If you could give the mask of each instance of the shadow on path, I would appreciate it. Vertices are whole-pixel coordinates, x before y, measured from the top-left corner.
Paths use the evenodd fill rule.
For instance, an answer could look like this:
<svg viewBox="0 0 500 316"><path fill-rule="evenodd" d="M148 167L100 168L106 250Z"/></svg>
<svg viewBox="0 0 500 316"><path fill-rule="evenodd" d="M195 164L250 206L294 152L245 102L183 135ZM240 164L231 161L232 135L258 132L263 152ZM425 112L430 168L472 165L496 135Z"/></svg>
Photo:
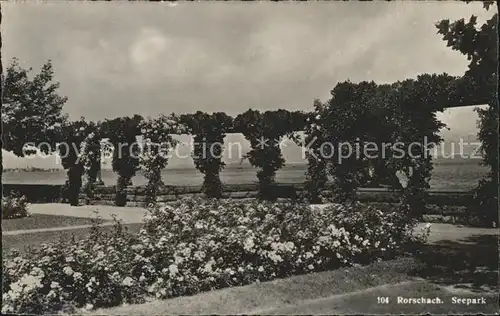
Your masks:
<svg viewBox="0 0 500 316"><path fill-rule="evenodd" d="M421 245L416 253L416 258L423 262L424 267L412 272L411 275L421 277L434 283L440 285L469 290L474 292L499 291L498 267L499 261L499 247L497 235L473 235L456 241L447 240L443 240L432 243Z"/></svg>

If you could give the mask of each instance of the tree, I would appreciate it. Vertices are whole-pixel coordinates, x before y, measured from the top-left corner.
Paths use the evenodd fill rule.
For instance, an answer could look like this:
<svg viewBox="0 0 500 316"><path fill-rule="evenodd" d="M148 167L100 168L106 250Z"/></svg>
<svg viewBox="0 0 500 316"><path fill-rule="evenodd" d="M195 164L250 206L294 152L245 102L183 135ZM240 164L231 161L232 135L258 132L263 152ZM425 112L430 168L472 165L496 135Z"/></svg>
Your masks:
<svg viewBox="0 0 500 316"><path fill-rule="evenodd" d="M53 82L54 73L51 60L43 65L40 72L30 79L29 74L33 68L24 69L20 67L17 58L13 60L2 75L2 90L3 94L2 115L3 128L2 133L2 148L20 157L36 153L34 149L26 148L26 144L37 146L44 142L51 146L40 146L41 151L48 154L56 150L56 142L60 140L61 131L60 126L68 117L62 113L62 108L68 97L58 95L57 91L60 86L58 82Z"/></svg>
<svg viewBox="0 0 500 316"><path fill-rule="evenodd" d="M85 170L86 181L84 185L84 191L88 200L92 199L97 182L98 174L101 168L101 143L102 137L101 133L100 122L91 122L89 131L85 138L81 144L80 148L81 154L81 160Z"/></svg>
<svg viewBox="0 0 500 316"><path fill-rule="evenodd" d="M227 132L232 129L233 119L229 116L222 112L218 112L210 114L199 111L194 114L180 116L180 122L186 126L190 133L194 135L194 146L192 155L196 168L204 174L204 179L202 189L206 196L212 198L222 198L222 183L219 175L220 171L224 168L225 164L222 160L224 138Z"/></svg>
<svg viewBox="0 0 500 316"><path fill-rule="evenodd" d="M313 157L308 157L310 173L315 174L320 186L324 181L324 176L316 170L319 164L328 166L328 174L334 177L334 197L339 202L351 202L356 200L356 190L372 182L374 177L368 170L374 170L375 176L389 184L392 189L399 190L402 194L402 202L410 208L411 216L419 217L424 207L432 168L430 151L433 144L437 144L441 141L438 132L445 125L436 118L436 111L442 111L451 98L455 97L454 93L457 83L457 78L446 74L434 75L425 74L418 76L417 80L409 79L391 84L378 85L373 82L352 83L348 81L338 83L331 92L332 98L324 105L319 102L315 103L315 117L310 119L310 125L307 129L308 137L317 137L324 143L322 148L315 148L327 161ZM397 170L407 172L409 179L408 187L404 189L396 179ZM316 189L310 196L317 199Z"/></svg>
<svg viewBox="0 0 500 316"><path fill-rule="evenodd" d="M293 137L294 132L304 129L305 123L305 115L300 112L291 112L281 109L274 111L267 111L263 113L251 109L235 117L234 123L234 132L241 132L251 145L251 149L244 158L248 158L250 163L260 169L256 172L259 183L259 195L261 199L270 200L276 199L272 186L275 182L276 172L284 166L285 162L281 150L281 141L283 136Z"/></svg>
<svg viewBox="0 0 500 316"><path fill-rule="evenodd" d="M473 16L466 22L464 18L452 23L448 20L443 20L437 23L438 33L442 35L448 46L464 54L470 62L462 81L474 89L468 91L476 95L479 99L486 100L489 106L487 109L477 109L480 119L478 123L479 130L478 137L482 143L483 163L491 168L487 177L481 181L473 192L473 202L470 209L485 222L489 224L494 223L498 224L498 122L498 98L497 94L498 74L498 61L497 57L498 51L498 13L496 13L478 29L477 24L477 17ZM484 7L487 11L494 1L483 1Z"/></svg>
<svg viewBox="0 0 500 316"><path fill-rule="evenodd" d="M116 206L125 206L127 201L126 194L126 187L131 184L132 177L135 176L140 167L140 163L139 159L140 149L136 139L136 136L141 134L140 129L140 124L143 119L139 114L132 117L122 117L111 120L105 120L102 124L102 132L103 138L108 138L114 148L112 162L113 171L118 173L115 202Z"/></svg>
<svg viewBox="0 0 500 316"><path fill-rule="evenodd" d="M169 117L161 114L158 118L152 118L148 117L140 122L140 128L143 141L143 148L139 160L142 173L148 181L145 188L145 201L148 206L157 202L157 198L160 188L164 186L161 171L166 168L169 158L168 152L179 143L171 137L172 134L182 134L183 130L179 126L177 117L173 114Z"/></svg>
<svg viewBox="0 0 500 316"><path fill-rule="evenodd" d="M327 176L327 162L321 154L321 145L325 143L324 130L321 129L321 119L325 114L325 105L318 99L314 99L314 111L310 113L306 119L305 130L306 135L305 137L303 146L307 146L306 151L307 166L305 186L306 188L306 197L311 204L322 203L322 196L321 194L328 179Z"/></svg>
<svg viewBox="0 0 500 316"><path fill-rule="evenodd" d="M82 177L85 171L85 162L82 158L82 154L81 145L90 133L96 133L97 127L93 122L87 122L83 117L79 121L65 122L62 126L61 133L63 141L57 146L57 150L61 158L62 165L67 171L67 175L68 177L65 186L65 192L64 196L68 199L70 204L74 206L78 206L78 201L80 190L82 186Z"/></svg>
<svg viewBox="0 0 500 316"><path fill-rule="evenodd" d="M365 183L366 159L353 151L357 145L367 142L370 131L375 128L368 119L370 114L375 108L371 106L377 91L377 85L373 82L361 82L356 84L347 81L338 83L331 91L332 98L325 105L320 121L314 123L323 134L322 138L326 143L322 144L321 155L328 160L328 173L333 176L335 185L333 189L336 202L346 202L355 200L357 188Z"/></svg>
<svg viewBox="0 0 500 316"><path fill-rule="evenodd" d="M412 217L419 218L423 215L428 195L427 191L430 187L431 172L433 168L431 150L443 140L438 133L445 125L437 119L436 112L444 110L444 105L453 97L457 78L446 74L426 74L417 76L417 80L409 79L392 84L386 103L393 108L392 123L395 134L390 136L403 146L405 154L397 159L391 155L388 159L389 169L404 171L408 179L407 187L402 188L400 183L396 183L396 189L400 189L403 194L403 202L408 206Z"/></svg>

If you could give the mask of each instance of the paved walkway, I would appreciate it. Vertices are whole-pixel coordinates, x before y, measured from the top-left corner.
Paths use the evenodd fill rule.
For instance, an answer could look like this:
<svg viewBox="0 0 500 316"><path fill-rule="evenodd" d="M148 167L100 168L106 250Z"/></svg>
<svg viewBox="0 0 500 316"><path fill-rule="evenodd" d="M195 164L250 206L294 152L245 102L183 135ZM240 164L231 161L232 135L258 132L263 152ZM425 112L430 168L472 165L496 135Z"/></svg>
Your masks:
<svg viewBox="0 0 500 316"><path fill-rule="evenodd" d="M98 215L104 220L112 220L114 215L125 224L130 224L141 223L148 210L138 207L122 207L99 205L71 206L67 204L55 203L45 203L43 204L30 204L29 211L34 214L68 216L84 218L94 218ZM476 235L499 235L499 229L484 228L466 227L442 223L433 223L431 227L431 233L428 241L432 243L443 240L461 240ZM16 235L20 234L78 229L91 227L88 225L78 225L80 226L61 227L3 232L2 235ZM420 223L416 230L426 225L426 223ZM321 208L326 206L313 205L313 208ZM105 223L104 225L112 225L112 223Z"/></svg>
<svg viewBox="0 0 500 316"><path fill-rule="evenodd" d="M484 235L493 235L500 236L500 232L498 228L483 228L463 226L458 226L453 224L441 223L431 223L431 228L430 235L428 239L428 243L433 243L446 240L453 241L464 241L468 238L473 236ZM421 223L417 226L422 227L426 225L426 223Z"/></svg>
<svg viewBox="0 0 500 316"><path fill-rule="evenodd" d="M29 212L36 214L67 216L86 218L96 218L96 211L103 220L112 220L114 214L119 219L123 220L124 223L129 224L142 222L143 217L148 212L146 209L138 207L121 207L101 205L70 206L69 204L53 203L47 203L43 204L31 204L29 208Z"/></svg>
<svg viewBox="0 0 500 316"><path fill-rule="evenodd" d="M29 213L36 214L75 217L82 218L95 218L98 216L107 222L103 223L102 226L110 226L114 224L111 221L115 215L118 220L122 220L124 224L133 224L142 222L144 215L148 213L147 209L136 207L122 207L99 205L69 206L69 204L53 203L46 203L42 204L31 204L29 207ZM24 234L56 231L77 230L91 227L91 225L79 225L75 226L70 226L35 229L8 231L2 232L2 236L8 236Z"/></svg>

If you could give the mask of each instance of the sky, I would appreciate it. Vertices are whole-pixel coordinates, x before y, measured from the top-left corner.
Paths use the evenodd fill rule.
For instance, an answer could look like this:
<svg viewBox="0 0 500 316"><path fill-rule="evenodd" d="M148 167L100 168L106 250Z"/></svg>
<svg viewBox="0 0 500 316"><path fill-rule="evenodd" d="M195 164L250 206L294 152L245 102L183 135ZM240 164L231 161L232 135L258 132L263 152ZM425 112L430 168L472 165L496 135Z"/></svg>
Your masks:
<svg viewBox="0 0 500 316"><path fill-rule="evenodd" d="M330 91L338 82L348 80L357 82L365 80L386 83L412 78L424 73L444 73L461 76L467 68L467 60L463 55L446 47L434 24L444 18L455 20L477 14L479 23L494 15L497 7L484 11L481 3L443 2L351 2L255 3L236 2L180 3L174 5L166 3L106 2L15 1L2 4L2 55L5 65L16 56L23 67L33 67L36 73L45 61L51 60L55 70L55 80L60 82L60 94L69 97L64 109L74 120L83 116L92 121L136 114L155 116L161 113L190 113L200 110L209 112L222 111L234 116L249 109L268 110L282 108L290 110L310 110L316 97L326 102ZM477 134L476 121L471 108L449 110L441 116L451 129L443 133L452 137ZM18 159L4 152L4 167L42 166L52 167L56 159ZM300 149L289 145L284 151L287 158L297 162ZM248 146L241 135L230 135L228 141L240 141ZM193 162L174 161L170 164L189 164Z"/></svg>

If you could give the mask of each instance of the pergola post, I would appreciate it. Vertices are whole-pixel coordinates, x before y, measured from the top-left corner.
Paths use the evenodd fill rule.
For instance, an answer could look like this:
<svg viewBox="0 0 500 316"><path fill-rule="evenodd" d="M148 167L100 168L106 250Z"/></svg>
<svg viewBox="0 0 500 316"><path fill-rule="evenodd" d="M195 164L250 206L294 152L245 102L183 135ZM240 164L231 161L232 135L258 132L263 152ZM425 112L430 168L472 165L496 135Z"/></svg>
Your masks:
<svg viewBox="0 0 500 316"><path fill-rule="evenodd" d="M98 159L98 167L96 174L96 184L99 185L104 185L104 183L102 179L101 172L102 164L100 156Z"/></svg>
<svg viewBox="0 0 500 316"><path fill-rule="evenodd" d="M100 142L100 150L98 160L98 162L96 180L96 184L99 185L105 185L104 181L102 179L102 170L103 158L105 159L109 157L110 152L112 158L112 153L114 149L112 145L109 142L108 138L102 138Z"/></svg>

